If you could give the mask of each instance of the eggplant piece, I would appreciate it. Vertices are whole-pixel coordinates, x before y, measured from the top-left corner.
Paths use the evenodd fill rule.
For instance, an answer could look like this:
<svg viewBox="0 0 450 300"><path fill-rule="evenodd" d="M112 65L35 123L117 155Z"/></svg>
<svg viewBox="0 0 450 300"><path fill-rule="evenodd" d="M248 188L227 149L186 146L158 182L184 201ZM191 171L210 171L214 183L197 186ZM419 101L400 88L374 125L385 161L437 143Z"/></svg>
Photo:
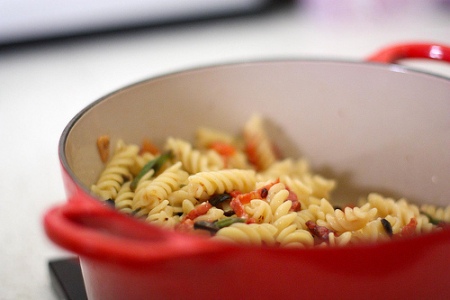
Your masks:
<svg viewBox="0 0 450 300"><path fill-rule="evenodd" d="M393 235L393 230L391 225L389 221L383 218L382 220L381 218L381 222L385 231L389 237L392 237Z"/></svg>
<svg viewBox="0 0 450 300"><path fill-rule="evenodd" d="M225 201L231 200L232 198L232 196L231 195L227 193L222 193L224 194L218 194L214 195L208 200L210 204L216 207L221 203Z"/></svg>

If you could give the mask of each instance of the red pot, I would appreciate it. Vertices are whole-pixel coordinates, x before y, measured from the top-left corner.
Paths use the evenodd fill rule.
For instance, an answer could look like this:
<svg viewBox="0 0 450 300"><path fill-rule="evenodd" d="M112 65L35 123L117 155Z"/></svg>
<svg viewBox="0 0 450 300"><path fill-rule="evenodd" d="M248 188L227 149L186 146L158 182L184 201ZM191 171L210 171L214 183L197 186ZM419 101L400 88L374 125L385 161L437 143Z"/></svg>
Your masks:
<svg viewBox="0 0 450 300"><path fill-rule="evenodd" d="M378 191L406 197L413 202L450 205L450 79L411 70L391 63L404 58L432 58L450 62L450 47L433 44L410 44L391 47L379 52L364 63L335 61L294 60L252 62L209 67L170 74L141 82L119 90L89 105L70 122L62 134L59 151L65 184L69 201L48 211L44 220L45 229L50 239L58 245L79 255L89 299L291 299L324 297L396 299L403 298L442 299L450 297L450 230L380 244L320 249L290 249L235 246L180 234L151 226L107 207L89 192L89 187L96 179L102 167L96 148L96 137L108 133L112 138L111 143L120 138L131 143L139 143L145 136L161 142L170 134L188 139L198 126L204 125L236 132L254 111L268 117L281 129L273 137L287 156L310 158L313 167L343 183L336 197Z"/></svg>

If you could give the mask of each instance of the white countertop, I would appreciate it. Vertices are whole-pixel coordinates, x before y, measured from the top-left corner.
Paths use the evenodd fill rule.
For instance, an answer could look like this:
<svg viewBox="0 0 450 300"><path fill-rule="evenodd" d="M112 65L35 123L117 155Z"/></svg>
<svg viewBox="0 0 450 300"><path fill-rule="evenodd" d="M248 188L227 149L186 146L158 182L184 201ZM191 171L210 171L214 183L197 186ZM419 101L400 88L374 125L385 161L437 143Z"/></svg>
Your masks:
<svg viewBox="0 0 450 300"><path fill-rule="evenodd" d="M0 150L1 163L0 172L0 299L57 299L51 288L47 264L49 259L64 257L70 254L52 245L46 237L42 228L42 215L50 206L66 201L57 154L58 140L67 122L80 110L94 100L116 89L140 80L172 71L205 65L237 61L288 57L360 60L384 46L403 41L433 41L450 44L450 10L427 8L410 10L404 6L401 13L369 14L362 17L353 15L345 19L331 17L329 7L326 18L322 18L318 8L308 10L303 6L255 17L224 20L213 22L153 29L114 35L105 35L87 39L81 39L0 50L0 135L2 143ZM412 66L425 69L450 77L450 66L433 63L419 63Z"/></svg>

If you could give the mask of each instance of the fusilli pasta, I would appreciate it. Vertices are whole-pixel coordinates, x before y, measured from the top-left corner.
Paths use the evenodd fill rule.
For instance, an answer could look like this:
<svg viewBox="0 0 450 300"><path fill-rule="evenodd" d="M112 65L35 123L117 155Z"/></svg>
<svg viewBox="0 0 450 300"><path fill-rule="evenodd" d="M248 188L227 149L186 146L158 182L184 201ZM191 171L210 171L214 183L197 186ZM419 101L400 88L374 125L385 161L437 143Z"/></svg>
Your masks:
<svg viewBox="0 0 450 300"><path fill-rule="evenodd" d="M112 200L119 211L141 218L151 224L182 232L208 234L214 239L243 244L289 247L337 247L362 243L383 242L395 238L441 230L450 222L450 207L438 207L431 205L416 206L405 199L398 200L375 193L369 194L355 206L333 207L332 194L337 185L336 181L313 173L306 159L281 158L274 150L273 144L263 125L263 119L256 115L245 124L240 135L233 135L214 129L203 127L198 129L193 144L183 139L168 137L163 147L167 152L163 154L157 151L150 153L143 151L139 146L118 141L111 159L107 162L97 182L91 186L91 191L103 200Z"/></svg>

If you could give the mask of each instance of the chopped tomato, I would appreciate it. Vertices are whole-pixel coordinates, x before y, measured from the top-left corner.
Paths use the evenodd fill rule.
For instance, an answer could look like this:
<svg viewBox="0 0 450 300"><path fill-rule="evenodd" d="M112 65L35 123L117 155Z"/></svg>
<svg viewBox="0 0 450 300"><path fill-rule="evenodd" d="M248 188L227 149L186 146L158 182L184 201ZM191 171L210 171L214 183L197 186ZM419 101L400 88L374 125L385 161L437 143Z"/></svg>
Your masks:
<svg viewBox="0 0 450 300"><path fill-rule="evenodd" d="M258 141L254 138L250 137L247 136L245 139L246 143L245 144L244 152L246 153L248 161L255 167L257 171L261 171L264 167L264 165L259 156L257 152L258 149L257 144ZM281 153L277 147L274 146L276 145L271 144L271 148L272 152L277 159L281 157L282 157Z"/></svg>
<svg viewBox="0 0 450 300"><path fill-rule="evenodd" d="M267 197L269 189L276 184L279 183L279 179L267 184L264 186L256 190L243 194L238 195L235 197L240 199L238 200L243 204L248 204L251 200L256 199L264 199Z"/></svg>
<svg viewBox="0 0 450 300"><path fill-rule="evenodd" d="M401 237L407 237L414 236L416 233L417 222L416 218L411 218L408 224L403 227L400 233L399 233Z"/></svg>
<svg viewBox="0 0 450 300"><path fill-rule="evenodd" d="M209 202L204 202L196 207L187 214L182 221L183 222L186 220L193 220L202 215L206 214L208 211L212 206Z"/></svg>
<svg viewBox="0 0 450 300"><path fill-rule="evenodd" d="M175 228L176 231L185 233L192 232L193 230L194 225L194 221L189 219L184 219L184 220L176 225Z"/></svg>
<svg viewBox="0 0 450 300"><path fill-rule="evenodd" d="M258 158L257 151L257 146L255 142L253 141L247 141L246 145L245 146L245 151L249 162L256 167L257 171L261 169L261 165Z"/></svg>
<svg viewBox="0 0 450 300"><path fill-rule="evenodd" d="M244 207L238 197L235 197L231 200L230 205L231 209L234 211L237 216L243 218L247 218L248 216L244 209Z"/></svg>
<svg viewBox="0 0 450 300"><path fill-rule="evenodd" d="M227 143L223 142L217 142L219 141L215 142L214 142L209 145L209 148L215 151L222 157L224 164L225 167L228 167L229 158L235 154L237 149L233 146Z"/></svg>
<svg viewBox="0 0 450 300"><path fill-rule="evenodd" d="M324 241L327 242L328 242L329 238L329 234L332 232L334 232L326 227L317 225L316 223L310 220L305 223L305 224L311 233L317 240L316 242L320 243Z"/></svg>
<svg viewBox="0 0 450 300"><path fill-rule="evenodd" d="M279 179L278 179L258 189L244 194L238 191L233 191L229 193L233 197L230 203L231 207L238 217L248 217L244 210L244 204L248 204L251 200L256 199L264 199L267 197L268 191L271 187L277 183L279 183Z"/></svg>
<svg viewBox="0 0 450 300"><path fill-rule="evenodd" d="M292 202L291 211L300 211L302 208L302 206L298 200L297 196L298 195L291 191L289 191L289 195L287 199L285 200L291 200Z"/></svg>
<svg viewBox="0 0 450 300"><path fill-rule="evenodd" d="M218 142L214 142L209 145L209 148L215 151L221 155L224 156L228 157L233 155L237 152L236 151L235 147L227 143L216 141Z"/></svg>
<svg viewBox="0 0 450 300"><path fill-rule="evenodd" d="M298 199L297 195L293 192L287 187L286 187L289 192L289 194L287 198L287 200L290 200L292 202L291 211L297 212L301 210L301 204L298 200Z"/></svg>
<svg viewBox="0 0 450 300"><path fill-rule="evenodd" d="M446 229L450 229L450 223L444 221L440 221L437 225L438 228Z"/></svg>
<svg viewBox="0 0 450 300"><path fill-rule="evenodd" d="M154 155L159 154L160 152L157 146L152 143L149 139L144 139L142 142L141 148L140 150L140 154L146 153L150 153Z"/></svg>
<svg viewBox="0 0 450 300"><path fill-rule="evenodd" d="M251 224L256 223L256 220L252 217L250 218L248 218L246 222L246 224Z"/></svg>
<svg viewBox="0 0 450 300"><path fill-rule="evenodd" d="M234 190L230 192L230 194L233 198L238 196L238 195L242 194L240 191Z"/></svg>

